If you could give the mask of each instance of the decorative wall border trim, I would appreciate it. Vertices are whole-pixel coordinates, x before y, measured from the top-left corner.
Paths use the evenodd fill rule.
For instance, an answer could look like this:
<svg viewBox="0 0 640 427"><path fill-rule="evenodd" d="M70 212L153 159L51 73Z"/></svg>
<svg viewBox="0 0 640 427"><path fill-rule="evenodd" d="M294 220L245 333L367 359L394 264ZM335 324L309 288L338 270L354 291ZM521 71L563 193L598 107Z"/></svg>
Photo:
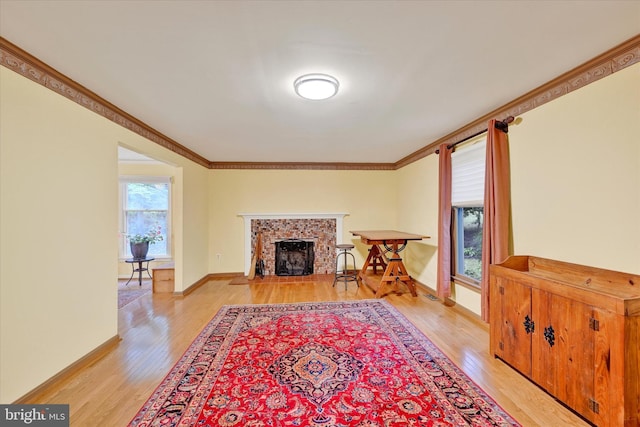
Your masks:
<svg viewBox="0 0 640 427"><path fill-rule="evenodd" d="M545 84L525 94L505 105L481 117L444 137L439 139L398 161L394 165L395 169L401 168L433 153L443 143L452 144L462 140L486 129L487 123L490 119L503 119L509 116L515 117L614 73L632 65L640 61L640 34L583 64L567 72Z"/></svg>
<svg viewBox="0 0 640 427"><path fill-rule="evenodd" d="M57 93L107 119L168 149L192 161L208 168L210 163L208 160L171 139L122 110L88 89L49 66L0 36L0 65L5 67Z"/></svg>
<svg viewBox="0 0 640 427"><path fill-rule="evenodd" d="M289 162L285 163L267 162L210 162L210 169L261 169L298 170L302 169L327 170L396 170L395 163L324 163L302 162Z"/></svg>
<svg viewBox="0 0 640 427"><path fill-rule="evenodd" d="M640 34L585 63L453 132L431 143L394 163L316 163L236 162L217 162L208 160L171 139L110 103L93 92L44 63L0 36L0 65L6 67L104 117L184 157L210 169L267 169L298 170L307 169L330 170L397 170L431 154L443 143L451 144L484 130L488 121L493 118L502 119L508 116L517 116L632 65L640 61Z"/></svg>

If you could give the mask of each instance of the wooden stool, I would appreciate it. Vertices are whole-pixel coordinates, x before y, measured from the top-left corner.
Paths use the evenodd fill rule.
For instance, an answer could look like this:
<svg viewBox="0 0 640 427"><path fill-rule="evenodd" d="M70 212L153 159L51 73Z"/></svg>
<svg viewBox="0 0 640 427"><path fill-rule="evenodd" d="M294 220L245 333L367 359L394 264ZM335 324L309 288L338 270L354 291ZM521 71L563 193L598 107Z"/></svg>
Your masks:
<svg viewBox="0 0 640 427"><path fill-rule="evenodd" d="M333 284L334 288L338 281L343 281L345 284L345 291L347 288L347 282L354 280L359 288L359 279L358 274L359 272L356 266L355 256L349 251L354 248L354 244L339 244L335 247L341 251L336 258L336 271ZM348 264L349 256L353 264L353 270L348 270ZM341 270L339 265L341 255L343 258L343 265Z"/></svg>

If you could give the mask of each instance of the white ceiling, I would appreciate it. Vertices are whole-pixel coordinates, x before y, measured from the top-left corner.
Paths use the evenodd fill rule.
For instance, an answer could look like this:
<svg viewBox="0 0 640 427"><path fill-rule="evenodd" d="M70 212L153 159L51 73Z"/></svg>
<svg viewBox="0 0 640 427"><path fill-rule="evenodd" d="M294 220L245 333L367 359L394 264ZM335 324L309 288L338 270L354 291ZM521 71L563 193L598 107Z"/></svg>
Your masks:
<svg viewBox="0 0 640 427"><path fill-rule="evenodd" d="M640 1L202 1L26 1L0 0L0 35L158 131L212 161L285 162L395 162L455 130L640 33ZM293 92L293 80L304 73L329 73L341 81L338 95L326 101L305 101Z"/></svg>

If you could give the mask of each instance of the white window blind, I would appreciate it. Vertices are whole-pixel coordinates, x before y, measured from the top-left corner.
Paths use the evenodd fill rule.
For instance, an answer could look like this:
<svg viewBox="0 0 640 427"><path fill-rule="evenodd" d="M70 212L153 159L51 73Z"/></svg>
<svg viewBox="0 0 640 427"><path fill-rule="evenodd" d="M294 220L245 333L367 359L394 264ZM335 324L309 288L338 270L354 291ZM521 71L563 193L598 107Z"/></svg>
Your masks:
<svg viewBox="0 0 640 427"><path fill-rule="evenodd" d="M475 143L461 147L452 154L452 206L482 206L484 199L485 154L486 140L486 135L482 139Z"/></svg>

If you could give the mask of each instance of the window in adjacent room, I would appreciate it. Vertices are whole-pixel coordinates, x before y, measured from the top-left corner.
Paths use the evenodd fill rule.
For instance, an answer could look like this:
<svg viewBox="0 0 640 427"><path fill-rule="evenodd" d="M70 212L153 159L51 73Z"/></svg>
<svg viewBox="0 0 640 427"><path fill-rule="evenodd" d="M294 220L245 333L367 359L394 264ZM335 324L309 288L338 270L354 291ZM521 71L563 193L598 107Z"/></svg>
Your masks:
<svg viewBox="0 0 640 427"><path fill-rule="evenodd" d="M482 235L484 214L483 210L486 134L456 149L452 156L452 207L453 211L452 226L452 274L456 280L472 285L479 285L481 277Z"/></svg>
<svg viewBox="0 0 640 427"><path fill-rule="evenodd" d="M170 217L170 177L137 176L121 177L120 182L121 209L120 220L121 239L120 254L121 258L131 258L130 246L126 236L133 234L145 234L150 230L159 229L162 236L162 240L149 245L148 255L155 258L170 258L170 235Z"/></svg>

